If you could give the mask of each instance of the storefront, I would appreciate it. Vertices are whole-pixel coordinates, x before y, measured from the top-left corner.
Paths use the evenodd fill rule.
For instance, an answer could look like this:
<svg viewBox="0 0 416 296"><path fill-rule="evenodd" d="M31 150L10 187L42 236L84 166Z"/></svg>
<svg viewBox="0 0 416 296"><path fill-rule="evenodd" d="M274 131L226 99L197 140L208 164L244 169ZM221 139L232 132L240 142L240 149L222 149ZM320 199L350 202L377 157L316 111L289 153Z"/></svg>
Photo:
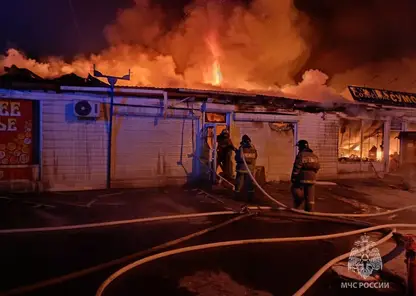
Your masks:
<svg viewBox="0 0 416 296"><path fill-rule="evenodd" d="M349 89L353 99L360 103L364 103L373 108L368 117L374 117L371 119L358 119L346 121L341 121L340 138L339 161L345 163L355 163L360 162L361 171L368 169L362 164L370 163L372 168L385 172L392 172L397 171L403 161L402 151L403 148L399 136L401 132L408 131L416 131L416 95L409 93L363 87L350 86Z"/></svg>
<svg viewBox="0 0 416 296"><path fill-rule="evenodd" d="M23 182L33 182L38 179L39 155L39 131L38 119L39 109L38 102L30 100L20 100L18 99L8 100L2 99L0 103L0 186L8 188L12 183Z"/></svg>
<svg viewBox="0 0 416 296"><path fill-rule="evenodd" d="M166 107L164 96L160 95L150 98L145 89L138 89L136 94L130 87L124 95L122 87L115 94L112 155L112 163L107 165L108 129L106 112L108 105L108 95L87 87L81 89L67 87L63 93L7 90L2 93L5 99L1 100L0 179L4 183L13 184L21 180L39 183L44 190L81 190L106 188L108 172L111 168L111 186L116 187L140 187L182 184L206 172L206 168L197 157L205 157L201 151L205 142L212 161L215 157L215 138L225 128L229 129L235 146L239 145L242 135L248 134L258 151L257 166L261 167L266 181L289 181L294 158L297 152L295 145L296 141L302 139L308 140L321 162L320 179L334 179L344 177L365 177L397 170L400 166L403 148L398 136L401 131L416 131L416 112L409 100L416 96L405 94L406 106L388 105L388 98L378 99L364 88L354 88L357 103L345 104L338 109L324 107L318 104L279 98L267 97L233 96L229 94L199 92L197 97L192 91L170 91ZM87 118L74 115L74 102L84 100L100 107L100 112ZM382 91L378 94L388 94L397 101L402 97L400 93ZM206 102L215 99L215 104Z"/></svg>

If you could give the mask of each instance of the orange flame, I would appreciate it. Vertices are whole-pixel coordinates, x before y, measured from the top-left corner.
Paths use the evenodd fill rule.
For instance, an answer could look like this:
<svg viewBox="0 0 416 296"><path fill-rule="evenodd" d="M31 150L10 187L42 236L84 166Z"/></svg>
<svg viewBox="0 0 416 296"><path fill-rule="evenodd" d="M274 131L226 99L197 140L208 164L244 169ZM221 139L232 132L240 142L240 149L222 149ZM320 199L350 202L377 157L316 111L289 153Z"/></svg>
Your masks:
<svg viewBox="0 0 416 296"><path fill-rule="evenodd" d="M210 36L205 39L206 43L211 53L213 60L212 64L208 67L209 69L205 71L204 72L203 74L205 83L217 86L221 85L223 81L221 69L219 61L220 53L219 47L217 42L216 37L213 33Z"/></svg>

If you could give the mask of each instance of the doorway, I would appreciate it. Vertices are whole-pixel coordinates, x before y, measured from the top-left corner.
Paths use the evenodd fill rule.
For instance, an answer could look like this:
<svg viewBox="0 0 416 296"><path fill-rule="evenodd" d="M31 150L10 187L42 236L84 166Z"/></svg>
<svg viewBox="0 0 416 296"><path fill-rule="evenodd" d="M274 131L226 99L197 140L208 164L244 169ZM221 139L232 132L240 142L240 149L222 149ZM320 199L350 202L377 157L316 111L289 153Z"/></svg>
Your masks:
<svg viewBox="0 0 416 296"><path fill-rule="evenodd" d="M217 151L218 143L217 138L225 128L229 129L229 126L225 123L205 123L203 128L202 139L201 138L204 147L203 149L207 155L206 158L207 163L210 173L209 179L214 183L217 181L217 174L221 173L222 171L220 166L218 166Z"/></svg>

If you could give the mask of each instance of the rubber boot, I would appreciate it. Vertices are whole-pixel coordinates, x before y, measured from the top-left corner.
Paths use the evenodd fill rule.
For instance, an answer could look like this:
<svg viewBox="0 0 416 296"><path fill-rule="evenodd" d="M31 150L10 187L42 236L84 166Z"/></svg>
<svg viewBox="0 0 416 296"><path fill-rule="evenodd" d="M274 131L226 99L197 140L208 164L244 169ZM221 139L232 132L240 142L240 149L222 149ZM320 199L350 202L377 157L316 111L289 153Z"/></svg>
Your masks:
<svg viewBox="0 0 416 296"><path fill-rule="evenodd" d="M305 202L305 208L304 210L308 212L312 212L314 211L314 207L315 203L313 202Z"/></svg>
<svg viewBox="0 0 416 296"><path fill-rule="evenodd" d="M300 209L301 206L303 202L304 201L300 200L295 199L293 202L293 208L296 209Z"/></svg>

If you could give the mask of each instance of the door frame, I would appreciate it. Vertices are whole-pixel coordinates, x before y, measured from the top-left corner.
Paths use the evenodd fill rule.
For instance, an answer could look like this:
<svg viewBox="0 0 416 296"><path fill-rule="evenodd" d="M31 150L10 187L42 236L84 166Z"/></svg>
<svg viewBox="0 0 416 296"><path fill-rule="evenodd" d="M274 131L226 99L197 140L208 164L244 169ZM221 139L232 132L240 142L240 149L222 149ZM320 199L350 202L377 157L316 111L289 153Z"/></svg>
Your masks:
<svg viewBox="0 0 416 296"><path fill-rule="evenodd" d="M204 123L203 128L203 132L204 136L208 136L207 130L208 128L212 128L213 133L212 140L212 147L210 147L210 154L209 165L212 170L211 173L211 179L213 183L215 183L217 179L217 173L216 175L217 167L217 152L216 154L217 148L217 127L222 125L223 127L224 123ZM225 126L229 129L230 127L228 121ZM228 120L228 115L227 118Z"/></svg>

